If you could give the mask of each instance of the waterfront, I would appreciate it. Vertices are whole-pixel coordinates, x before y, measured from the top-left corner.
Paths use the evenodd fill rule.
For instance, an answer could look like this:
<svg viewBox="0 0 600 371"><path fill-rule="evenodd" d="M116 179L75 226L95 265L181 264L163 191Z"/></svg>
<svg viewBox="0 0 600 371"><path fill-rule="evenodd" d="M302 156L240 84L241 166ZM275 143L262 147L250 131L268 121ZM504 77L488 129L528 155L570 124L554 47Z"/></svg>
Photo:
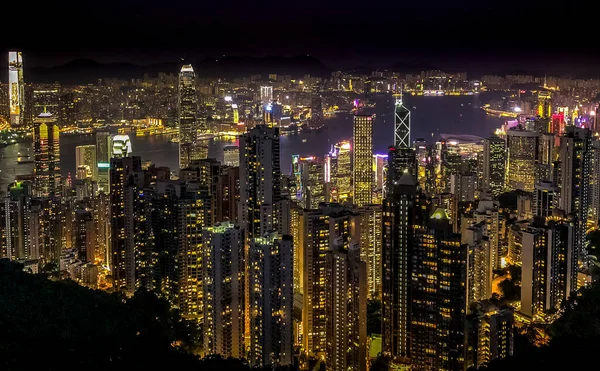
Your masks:
<svg viewBox="0 0 600 371"><path fill-rule="evenodd" d="M447 96L441 97L405 96L404 105L411 110L411 141L419 137L433 143L440 134L467 134L481 136L488 136L504 121L500 118L486 115L480 107L485 94L470 96ZM325 119L325 128L317 132L305 132L281 137L281 171L288 174L291 167L291 154L297 154L304 156L322 156L330 150L331 145L342 140L350 140L352 136L352 118L350 114L343 113ZM141 156L143 161L150 161L159 166L169 166L173 172L178 166L178 144L169 142L169 135L138 136L131 135L133 154ZM376 117L374 121L373 141L374 153L386 153L393 140L394 99L390 96L378 97L375 109ZM18 143L0 149L0 189L4 191L17 175L32 173L33 164L17 164L17 157L31 152L31 144ZM94 135L70 135L61 137L61 170L64 177L70 174L74 179L75 169L75 146L94 143ZM209 155L223 162L222 148L227 145L236 144L236 140L216 140L210 140Z"/></svg>

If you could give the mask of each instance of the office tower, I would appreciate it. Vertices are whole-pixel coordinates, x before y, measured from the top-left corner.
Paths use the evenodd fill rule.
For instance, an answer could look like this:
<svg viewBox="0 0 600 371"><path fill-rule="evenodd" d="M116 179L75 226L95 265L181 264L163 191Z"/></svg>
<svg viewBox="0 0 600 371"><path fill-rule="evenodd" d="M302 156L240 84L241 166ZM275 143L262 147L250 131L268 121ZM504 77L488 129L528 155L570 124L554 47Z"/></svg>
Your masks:
<svg viewBox="0 0 600 371"><path fill-rule="evenodd" d="M529 227L523 231L521 256L522 260L521 307L520 312L536 321L543 320L545 316L560 308L563 301L567 299L576 288L577 263L574 247L575 229L573 223L566 221L552 221L545 227Z"/></svg>
<svg viewBox="0 0 600 371"><path fill-rule="evenodd" d="M518 189L533 193L535 184L536 162L538 158L539 141L540 133L516 129L510 129L507 134L507 140L508 156L506 178L506 186L508 190L514 190Z"/></svg>
<svg viewBox="0 0 600 371"><path fill-rule="evenodd" d="M197 183L188 183L181 195L178 208L179 244L177 256L178 290L177 294L178 304L183 318L195 321L202 322L203 304L203 281L202 276L203 268L203 228L210 226L208 222L212 208L211 202L212 198L207 187Z"/></svg>
<svg viewBox="0 0 600 371"><path fill-rule="evenodd" d="M60 112L60 84L53 84L51 85L35 85L32 92L32 102L27 106L29 113L29 117L31 123L37 116L45 111L53 113L58 116ZM59 121L59 126L62 126L63 123Z"/></svg>
<svg viewBox="0 0 600 371"><path fill-rule="evenodd" d="M244 349L244 315L245 308L244 291L245 276L244 255L244 239L242 230L230 222L226 222L212 227L205 228L203 233L204 255L203 259L204 267L204 295L203 299L204 317L203 333L205 354L217 354L223 357L243 358L245 354Z"/></svg>
<svg viewBox="0 0 600 371"><path fill-rule="evenodd" d="M383 203L382 224L382 352L396 361L408 360L411 354L411 322L410 309L411 301L410 284L413 268L412 252L414 227L422 223L419 218L423 216L421 208L425 199L419 196L416 180L409 174L404 174L388 191Z"/></svg>
<svg viewBox="0 0 600 371"><path fill-rule="evenodd" d="M490 258L492 265L492 269L500 269L502 265L502 258L505 257L506 253L502 248L500 242L504 227L504 220L497 201L484 200L480 200L476 209L473 213L473 219L475 223L485 222L485 226L483 229L483 236L488 239L490 246Z"/></svg>
<svg viewBox="0 0 600 371"><path fill-rule="evenodd" d="M559 146L560 144L560 136L564 135L565 127L565 120L564 113L559 113L557 114L553 114L551 117L550 129L549 132L554 134L555 140L555 146Z"/></svg>
<svg viewBox="0 0 600 371"><path fill-rule="evenodd" d="M191 65L184 65L181 69L179 76L178 93L179 129L179 165L180 169L188 168L190 160L196 158L194 154L197 138L197 130L206 129L197 127L197 118L198 104L196 92L196 79L194 71Z"/></svg>
<svg viewBox="0 0 600 371"><path fill-rule="evenodd" d="M277 218L279 214L278 209L280 205L281 197L280 143L279 129L268 127L260 124L240 137L240 197L241 201L239 223L244 229L248 239L263 236L267 233L277 229Z"/></svg>
<svg viewBox="0 0 600 371"><path fill-rule="evenodd" d="M239 147L237 146L226 146L223 148L224 160L224 165L229 166L239 166Z"/></svg>
<svg viewBox="0 0 600 371"><path fill-rule="evenodd" d="M11 127L18 127L24 125L25 97L23 73L23 64L22 53L17 51L10 51L8 55L9 81L9 101L10 123Z"/></svg>
<svg viewBox="0 0 600 371"><path fill-rule="evenodd" d="M373 116L371 115L358 113L354 115L353 124L353 141L352 145L353 155L353 203L360 207L372 203L373 181L372 161L373 147L372 143L373 127Z"/></svg>
<svg viewBox="0 0 600 371"><path fill-rule="evenodd" d="M60 162L60 143L59 139L60 133L57 121L53 115L48 112L44 112L37 117L33 124L33 145L35 157L34 170L35 184L34 182L35 195L42 197L57 197L61 195L62 189L61 185Z"/></svg>
<svg viewBox="0 0 600 371"><path fill-rule="evenodd" d="M135 262L135 237L137 232L135 223L137 194L138 190L142 188L143 176L141 166L141 159L138 155L133 157L112 158L110 166L111 212L111 266L113 281L113 287L117 290L124 290L126 294L133 295L136 289Z"/></svg>
<svg viewBox="0 0 600 371"><path fill-rule="evenodd" d="M576 249L577 259L584 260L587 220L590 207L590 177L592 154L592 139L590 130L588 129L569 126L566 132L560 139L560 152L559 156L560 164L560 174L558 208L562 210L567 214L572 214L576 216L575 245Z"/></svg>
<svg viewBox="0 0 600 371"><path fill-rule="evenodd" d="M314 157L308 157L310 158L301 159L302 184L303 204L304 208L311 209L317 209L320 203L325 202L325 191L324 168L322 160Z"/></svg>
<svg viewBox="0 0 600 371"><path fill-rule="evenodd" d="M463 231L461 243L467 245L468 252L467 271L467 306L475 302L491 298L492 294L492 288L493 266L490 240L483 233L487 226L485 221L471 225Z"/></svg>
<svg viewBox="0 0 600 371"><path fill-rule="evenodd" d="M373 154L373 162L374 182L375 188L377 191L379 197L382 197L384 188L385 188L387 179L387 165L388 154ZM378 203L380 203L378 199Z"/></svg>
<svg viewBox="0 0 600 371"><path fill-rule="evenodd" d="M123 158L131 156L132 151L132 147L130 139L128 135L114 135L111 140L112 146L111 151L112 157L110 158Z"/></svg>
<svg viewBox="0 0 600 371"><path fill-rule="evenodd" d="M553 169L552 165L554 160L554 141L555 139L553 134L542 133L539 138L538 146L539 146L537 153L538 153L538 158L537 160L535 178L536 176L536 182L547 181L552 180L553 174Z"/></svg>
<svg viewBox="0 0 600 371"><path fill-rule="evenodd" d="M590 194L590 216L592 225L597 226L600 220L600 140L594 140L592 143L591 165L590 167L591 171L590 180L591 187Z"/></svg>
<svg viewBox="0 0 600 371"><path fill-rule="evenodd" d="M537 116L544 118L550 118L552 114L552 103L551 105L552 93L549 91L538 91L538 96L537 113L536 111Z"/></svg>
<svg viewBox="0 0 600 371"><path fill-rule="evenodd" d="M215 215L216 222L220 222L229 221L236 222L239 214L240 192L240 188L239 167L222 167L217 186L217 198L216 217Z"/></svg>
<svg viewBox="0 0 600 371"><path fill-rule="evenodd" d="M81 173L86 175L83 178L78 176L77 179L89 179L93 181L98 181L98 170L96 152L96 145L84 145L82 146L77 146L75 155L76 159L76 163L77 175L80 175L78 170L82 169L84 171Z"/></svg>
<svg viewBox="0 0 600 371"><path fill-rule="evenodd" d="M381 296L382 254L382 205L378 204L374 205L366 205L362 208L355 210L360 216L359 234L361 261L366 262L367 284L367 296L370 298L378 298Z"/></svg>
<svg viewBox="0 0 600 371"><path fill-rule="evenodd" d="M514 341L513 331L514 323L514 311L511 307L499 308L487 301L478 303L476 307L469 315L467 319L468 337L467 347L472 350L468 356L468 367L480 368L495 359L501 359L509 357L513 355Z"/></svg>
<svg viewBox="0 0 600 371"><path fill-rule="evenodd" d="M491 136L491 137L484 139L483 162L483 190L489 192L496 197L503 192L505 184L506 154L506 142L502 139L496 136Z"/></svg>
<svg viewBox="0 0 600 371"><path fill-rule="evenodd" d="M410 128L411 114L409 110L402 104L402 94L399 94L396 100L395 105L394 128L394 146L400 148L411 148L410 137Z"/></svg>
<svg viewBox="0 0 600 371"><path fill-rule="evenodd" d="M75 248L77 253L77 257L81 262L88 263L95 263L95 249L96 239L95 228L92 214L90 211L83 209L78 209L75 214Z"/></svg>
<svg viewBox="0 0 600 371"><path fill-rule="evenodd" d="M332 250L326 253L326 289L327 311L327 326L326 330L327 346L326 359L327 369L339 371L350 370L367 371L367 344L366 314L367 298L366 265L360 258L361 253L358 243L346 245L341 241L332 246Z"/></svg>
<svg viewBox="0 0 600 371"><path fill-rule="evenodd" d="M387 180L386 189L390 190L394 188L393 183L397 181L406 173L416 177L418 172L417 168L416 155L415 150L411 148L402 148L393 146L389 146L387 172Z"/></svg>
<svg viewBox="0 0 600 371"><path fill-rule="evenodd" d="M557 193L557 189L553 182L547 181L543 181L536 184L534 193L533 202L533 215L545 219L552 216L556 201Z"/></svg>
<svg viewBox="0 0 600 371"><path fill-rule="evenodd" d="M281 236L275 233L264 235L264 237L252 238L248 253L248 266L250 329L250 342L249 361L252 367L279 366L287 366L293 364L293 254L292 237L288 235Z"/></svg>
<svg viewBox="0 0 600 371"><path fill-rule="evenodd" d="M273 87L271 86L261 86L260 89L260 96L261 104L263 108L267 105L271 103L273 100Z"/></svg>
<svg viewBox="0 0 600 371"><path fill-rule="evenodd" d="M29 183L16 182L9 187L8 195L1 200L0 207L0 255L4 258L12 260L18 260L31 259L32 257L30 242L30 210L31 188Z"/></svg>
<svg viewBox="0 0 600 371"><path fill-rule="evenodd" d="M325 162L325 181L327 184L327 193L330 201L343 203L351 197L352 193L352 167L351 163L352 159L350 142L346 141L342 141L333 145L330 152L326 155Z"/></svg>
<svg viewBox="0 0 600 371"><path fill-rule="evenodd" d="M471 202L475 201L475 193L477 180L475 174L469 173L467 174L461 173L457 174L451 174L450 191L456 198L458 202Z"/></svg>
<svg viewBox="0 0 600 371"><path fill-rule="evenodd" d="M320 93L316 93L311 99L311 118L308 123L310 130L316 130L322 128L324 124L323 108L322 103L322 99Z"/></svg>
<svg viewBox="0 0 600 371"><path fill-rule="evenodd" d="M96 150L98 185L98 191L107 194L110 192L110 160L112 157L112 147L113 149L112 137L108 131L97 131L95 135Z"/></svg>
<svg viewBox="0 0 600 371"><path fill-rule="evenodd" d="M309 355L325 355L327 350L326 342L327 306L329 305L326 296L326 279L325 275L326 263L325 255L335 243L348 243L352 241L358 241L358 232L355 227L359 225L356 215L349 210L338 204L321 204L318 210L305 210L301 215L299 235L301 240L299 248L302 253L300 260L300 266L304 268L301 273L303 298L302 324L304 348Z"/></svg>

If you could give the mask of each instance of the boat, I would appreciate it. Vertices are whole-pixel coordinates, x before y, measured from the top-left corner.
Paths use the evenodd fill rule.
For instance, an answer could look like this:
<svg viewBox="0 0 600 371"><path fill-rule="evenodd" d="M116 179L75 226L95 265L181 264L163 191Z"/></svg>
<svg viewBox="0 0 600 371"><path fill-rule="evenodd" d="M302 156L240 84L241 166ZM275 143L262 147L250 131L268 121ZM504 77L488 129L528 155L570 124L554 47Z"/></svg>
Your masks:
<svg viewBox="0 0 600 371"><path fill-rule="evenodd" d="M27 164L34 163L34 160L29 157L18 157L17 160L17 164Z"/></svg>

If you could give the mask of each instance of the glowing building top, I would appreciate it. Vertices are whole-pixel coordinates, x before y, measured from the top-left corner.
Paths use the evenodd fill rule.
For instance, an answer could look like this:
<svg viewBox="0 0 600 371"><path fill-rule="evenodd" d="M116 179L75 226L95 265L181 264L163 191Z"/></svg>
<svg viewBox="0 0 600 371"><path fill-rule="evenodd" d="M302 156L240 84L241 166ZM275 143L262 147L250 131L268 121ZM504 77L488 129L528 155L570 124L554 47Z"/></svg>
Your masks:
<svg viewBox="0 0 600 371"><path fill-rule="evenodd" d="M20 126L24 124L24 92L23 69L22 52L10 51L8 56L9 78L9 100L10 120L11 126Z"/></svg>
<svg viewBox="0 0 600 371"><path fill-rule="evenodd" d="M130 139L128 135L115 135L113 138L113 157L115 158L130 157L132 150Z"/></svg>

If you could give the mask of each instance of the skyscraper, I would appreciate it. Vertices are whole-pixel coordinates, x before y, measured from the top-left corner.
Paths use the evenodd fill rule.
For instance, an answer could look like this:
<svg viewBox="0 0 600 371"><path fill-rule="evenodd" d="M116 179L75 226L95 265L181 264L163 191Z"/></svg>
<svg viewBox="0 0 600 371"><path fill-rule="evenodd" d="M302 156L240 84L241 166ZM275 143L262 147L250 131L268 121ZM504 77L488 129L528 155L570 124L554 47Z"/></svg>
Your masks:
<svg viewBox="0 0 600 371"><path fill-rule="evenodd" d="M261 86L260 89L260 96L261 104L263 108L263 110L265 106L269 104L273 101L273 87L271 86Z"/></svg>
<svg viewBox="0 0 600 371"><path fill-rule="evenodd" d="M197 127L197 118L198 104L196 92L196 80L194 71L191 65L184 65L181 69L179 76L179 83L178 87L179 97L178 101L179 117L179 163L180 169L187 168L191 160L195 158L194 152L197 141L197 130L202 129Z"/></svg>
<svg viewBox="0 0 600 371"><path fill-rule="evenodd" d="M16 127L24 125L24 103L25 97L23 73L23 64L22 53L18 51L10 51L8 57L9 79L9 102L10 122L11 126Z"/></svg>
<svg viewBox="0 0 600 371"><path fill-rule="evenodd" d="M94 263L95 259L96 233L92 214L89 210L79 209L76 211L75 222L75 247L77 252L77 256L80 261L87 263Z"/></svg>
<svg viewBox="0 0 600 371"><path fill-rule="evenodd" d="M355 243L344 246L344 239L338 239L326 256L326 278L327 324L326 330L327 344L326 362L328 370L342 371L347 370L366 371L367 348L366 315L367 298L366 265L360 258L359 244Z"/></svg>
<svg viewBox="0 0 600 371"><path fill-rule="evenodd" d="M96 145L85 145L81 146L77 146L75 155L76 161L77 179L85 179L89 178L93 181L98 181L98 171L96 151ZM82 174L85 174L85 177L81 177Z"/></svg>
<svg viewBox="0 0 600 371"><path fill-rule="evenodd" d="M327 194L329 195L330 201L342 203L351 197L352 193L352 165L351 146L349 141L343 141L331 146L331 150L327 155L325 161L325 181L327 184Z"/></svg>
<svg viewBox="0 0 600 371"><path fill-rule="evenodd" d="M592 137L589 129L568 126L566 132L560 139L560 152L559 156L560 164L560 175L558 208L563 210L567 214L574 214L576 218L575 242L577 259L584 259L584 250L586 235L587 222L590 205L590 169L592 161Z"/></svg>
<svg viewBox="0 0 600 371"><path fill-rule="evenodd" d="M536 179L536 162L538 158L539 141L540 133L516 129L510 129L507 134L507 138L508 158L506 176L506 187L511 190L518 189L533 193Z"/></svg>
<svg viewBox="0 0 600 371"><path fill-rule="evenodd" d="M110 160L112 157L112 150L113 146L112 141L112 137L108 131L97 131L95 135L96 145L97 172L98 180L98 191L107 194L110 192Z"/></svg>
<svg viewBox="0 0 600 371"><path fill-rule="evenodd" d="M367 285L367 294L369 298L378 298L381 296L382 274L382 215L382 205L378 204L367 205L362 208L355 210L360 216L360 222L359 229L360 235L359 239L360 243L360 250L361 260L366 263Z"/></svg>
<svg viewBox="0 0 600 371"><path fill-rule="evenodd" d="M360 207L372 203L373 181L372 161L373 147L372 141L373 131L373 116L371 115L358 113L354 115L353 124L353 143L352 147L353 153L353 203Z"/></svg>
<svg viewBox="0 0 600 371"><path fill-rule="evenodd" d="M137 190L143 186L143 180L140 157L135 157L112 158L110 167L111 197L111 243L112 249L111 265L113 281L113 285L116 290L123 290L129 295L133 295L136 289L135 262L135 245L136 227L135 222Z"/></svg>
<svg viewBox="0 0 600 371"><path fill-rule="evenodd" d="M248 251L249 297L250 309L250 344L249 361L253 367L276 366L287 366L293 364L293 254L292 237L288 235L281 236L275 233L271 233L261 237L257 237L252 240Z"/></svg>
<svg viewBox="0 0 600 371"><path fill-rule="evenodd" d="M238 358L244 358L244 321L245 301L244 297L245 289L244 243L243 230L229 222L203 229L204 261L204 295L203 299L204 317L204 354L218 354L225 358L231 357Z"/></svg>
<svg viewBox="0 0 600 371"><path fill-rule="evenodd" d="M239 222L244 229L248 239L260 237L277 229L281 196L280 141L278 128L259 125L249 131L240 137L240 201L241 199Z"/></svg>
<svg viewBox="0 0 600 371"><path fill-rule="evenodd" d="M301 159L302 183L302 192L304 204L304 208L311 209L317 209L320 203L326 201L325 196L325 187L323 161L322 160L314 157Z"/></svg>
<svg viewBox="0 0 600 371"><path fill-rule="evenodd" d="M557 201L557 189L553 182L543 181L536 184L535 189L533 196L533 215L540 217L545 219L552 216L555 205Z"/></svg>
<svg viewBox="0 0 600 371"><path fill-rule="evenodd" d="M29 259L33 258L31 250L30 239L30 213L31 191L30 183L16 182L9 188L9 194L1 200L0 207L0 255L11 260Z"/></svg>
<svg viewBox="0 0 600 371"><path fill-rule="evenodd" d="M390 146L388 149L389 151L387 159L388 164L387 169L386 190L393 190L394 186L393 183L397 181L406 173L416 177L418 171L417 167L416 154L414 148L402 148L394 146Z"/></svg>
<svg viewBox="0 0 600 371"><path fill-rule="evenodd" d="M468 333L468 347L471 351L468 357L467 366L478 368L486 364L495 359L502 359L513 355L514 339L513 335L514 319L514 311L511 307L505 308L499 308L489 302L480 302L468 317L467 323Z"/></svg>
<svg viewBox="0 0 600 371"><path fill-rule="evenodd" d="M505 183L506 155L506 142L502 139L496 136L491 136L491 137L484 139L483 162L483 190L491 193L492 195L497 196L503 192Z"/></svg>
<svg viewBox="0 0 600 371"><path fill-rule="evenodd" d="M130 156L132 151L132 147L130 139L128 135L119 135L112 136L111 144L112 143L111 151L112 157L117 158L122 158Z"/></svg>
<svg viewBox="0 0 600 371"><path fill-rule="evenodd" d="M34 187L36 195L40 197L57 197L61 195L60 153L60 133L57 121L53 115L48 112L44 112L37 117L33 124L33 139L35 159L34 170L35 182Z"/></svg>
<svg viewBox="0 0 600 371"><path fill-rule="evenodd" d="M486 227L486 222L480 222L471 225L462 232L462 243L467 245L468 251L467 272L467 304L469 305L474 302L489 299L492 295L492 281L493 273L492 256L489 239L484 236L483 232Z"/></svg>
<svg viewBox="0 0 600 371"><path fill-rule="evenodd" d="M403 105L402 100L402 94L400 93L396 99L395 105L394 128L394 146L400 148L411 148L410 137L410 128L411 114L409 110Z"/></svg>

